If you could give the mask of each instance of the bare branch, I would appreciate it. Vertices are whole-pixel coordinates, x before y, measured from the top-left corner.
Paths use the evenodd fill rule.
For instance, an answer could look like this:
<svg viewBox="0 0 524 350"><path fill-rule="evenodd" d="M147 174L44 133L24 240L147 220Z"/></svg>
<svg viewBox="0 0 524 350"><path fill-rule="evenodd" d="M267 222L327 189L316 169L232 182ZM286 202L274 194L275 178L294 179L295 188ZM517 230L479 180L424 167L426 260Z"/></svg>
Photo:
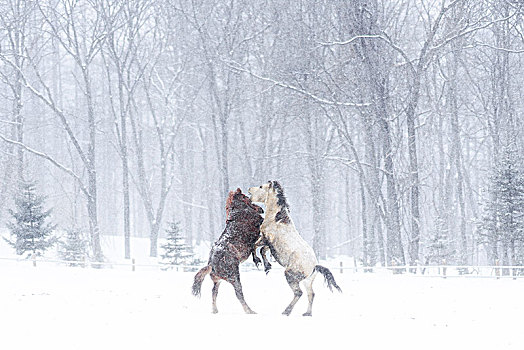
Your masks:
<svg viewBox="0 0 524 350"><path fill-rule="evenodd" d="M271 78L261 76L253 72L242 67L234 62L231 63L225 62L228 68L234 71L246 73L257 79L264 81L269 82L275 85L283 88L288 89L301 94L321 104L328 105L340 106L353 107L365 107L370 105L370 103L364 103L342 102L325 99L298 87L285 83L275 80Z"/></svg>
<svg viewBox="0 0 524 350"><path fill-rule="evenodd" d="M520 54L524 53L524 49L510 49L501 47L497 47L489 44L483 43L475 43L475 44L464 46L464 49L468 49L472 48L483 47L489 48L498 51L500 51L509 53Z"/></svg>
<svg viewBox="0 0 524 350"><path fill-rule="evenodd" d="M73 177L79 184L82 191L85 195L89 197L89 193L87 190L80 177L70 169L63 165L47 154L36 150L27 146L23 143L13 140L7 138L0 133L0 138L5 142L21 147L25 150L39 157L46 159L58 168Z"/></svg>

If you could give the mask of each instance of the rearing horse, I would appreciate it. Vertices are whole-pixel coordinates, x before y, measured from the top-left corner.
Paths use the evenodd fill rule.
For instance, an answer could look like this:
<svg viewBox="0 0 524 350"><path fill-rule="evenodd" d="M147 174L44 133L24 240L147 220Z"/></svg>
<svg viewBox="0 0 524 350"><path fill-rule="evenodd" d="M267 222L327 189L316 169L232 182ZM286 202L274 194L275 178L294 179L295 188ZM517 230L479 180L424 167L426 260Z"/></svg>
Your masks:
<svg viewBox="0 0 524 350"><path fill-rule="evenodd" d="M239 264L246 260L252 254L254 263L258 266L260 259L256 257L255 248L255 244L260 237L260 226L263 220L261 215L263 212L262 208L252 203L247 196L245 196L238 188L236 192L230 191L226 204L226 227L220 237L214 244L211 250L207 266L201 269L195 276L192 288L192 292L195 296L199 296L201 291L201 286L206 275L209 274L214 284L212 291L212 313L218 313L216 301L221 280L225 280L233 285L237 297L243 307L245 312L249 314L255 313L245 302L240 281Z"/></svg>
<svg viewBox="0 0 524 350"><path fill-rule="evenodd" d="M268 248L277 262L285 268L285 277L294 294L294 298L282 314L289 315L303 293L300 287L300 282L304 281L309 301L308 308L304 316L311 316L314 297L312 286L317 273L320 272L324 277L330 290L334 287L340 292L342 292L329 269L319 265L313 249L298 233L289 215L289 207L280 184L276 181L271 181L258 187L251 187L248 191L251 195L251 201L264 203L266 207L266 212L264 220L260 228L262 236L256 245L262 246L261 252L265 268L267 273L271 265L267 262L265 254Z"/></svg>

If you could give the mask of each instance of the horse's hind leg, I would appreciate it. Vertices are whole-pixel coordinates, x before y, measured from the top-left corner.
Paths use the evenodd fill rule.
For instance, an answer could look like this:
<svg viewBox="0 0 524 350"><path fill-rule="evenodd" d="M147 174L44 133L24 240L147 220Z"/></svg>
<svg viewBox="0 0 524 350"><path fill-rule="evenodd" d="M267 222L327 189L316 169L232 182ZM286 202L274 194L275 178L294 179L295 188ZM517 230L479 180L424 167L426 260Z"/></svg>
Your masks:
<svg viewBox="0 0 524 350"><path fill-rule="evenodd" d="M289 270L285 270L285 276L287 281L294 293L294 297L288 307L283 311L283 315L288 316L291 312L303 293L299 285L300 281L304 279L304 275L302 273Z"/></svg>
<svg viewBox="0 0 524 350"><path fill-rule="evenodd" d="M221 281L222 280L216 277L212 277L214 284L212 291L212 313L216 314L218 311L216 304L217 297L218 293L219 286Z"/></svg>
<svg viewBox="0 0 524 350"><path fill-rule="evenodd" d="M314 271L313 274L308 277L305 281L305 285L306 291L308 295L308 307L307 311L302 315L305 316L312 316L312 306L315 295L315 294L312 287L316 275L316 271Z"/></svg>
<svg viewBox="0 0 524 350"><path fill-rule="evenodd" d="M239 273L238 275L234 277L233 281L231 282L234 288L236 295L238 299L242 305L244 310L247 314L254 314L256 313L252 310L250 308L245 301L240 280Z"/></svg>

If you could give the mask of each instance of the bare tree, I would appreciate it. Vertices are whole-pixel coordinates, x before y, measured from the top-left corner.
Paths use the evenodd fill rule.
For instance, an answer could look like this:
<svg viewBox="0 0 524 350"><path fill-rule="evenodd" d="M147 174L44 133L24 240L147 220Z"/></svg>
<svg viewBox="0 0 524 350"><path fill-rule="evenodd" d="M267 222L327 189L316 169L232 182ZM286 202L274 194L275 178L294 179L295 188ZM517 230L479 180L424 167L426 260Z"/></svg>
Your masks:
<svg viewBox="0 0 524 350"><path fill-rule="evenodd" d="M44 157L63 170L72 175L81 186L83 192L86 197L93 257L97 261L101 261L103 257L100 241L100 235L98 221L97 190L96 159L96 121L93 98L90 68L100 49L100 44L104 38L99 18L91 5L67 1L60 1L55 7L39 5L40 14L50 35L58 40L64 50L78 67L81 73L81 79L78 83L82 85L86 106L88 136L87 150L81 146L81 142L71 125L71 119L67 113L59 107L49 87L45 81L41 69L31 57L34 57L27 46L23 48L32 74L37 77L35 83L30 82L25 73L19 69L18 65L7 57L2 55L2 59L18 72L20 78L27 89L53 111L60 121L83 164L87 173L86 185L79 176L63 166L51 157L34 150L34 154ZM27 151L32 150L16 140L10 140ZM89 18L92 14L94 19Z"/></svg>
<svg viewBox="0 0 524 350"><path fill-rule="evenodd" d="M146 51L141 46L143 38L142 32L148 29L143 29L150 12L150 3L145 1L124 2L104 1L100 3L101 16L104 21L105 30L107 34L105 44L111 65L103 56L105 63L109 89L109 98L114 121L117 144L120 157L122 161L122 183L124 216L125 258L130 259L131 224L130 219L130 193L127 119L134 99L134 95L143 77L145 68L148 64L147 60L140 60L140 54ZM117 86L117 103L113 97L113 84ZM112 73L116 74L116 83L112 82Z"/></svg>

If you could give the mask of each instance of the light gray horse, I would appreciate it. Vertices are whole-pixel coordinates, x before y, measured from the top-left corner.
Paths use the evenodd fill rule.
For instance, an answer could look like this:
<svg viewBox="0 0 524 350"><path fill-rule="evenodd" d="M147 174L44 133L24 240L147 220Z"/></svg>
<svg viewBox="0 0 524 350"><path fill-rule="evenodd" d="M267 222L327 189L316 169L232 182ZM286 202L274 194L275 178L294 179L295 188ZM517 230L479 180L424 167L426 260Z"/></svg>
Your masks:
<svg viewBox="0 0 524 350"><path fill-rule="evenodd" d="M265 254L268 248L276 261L285 268L285 276L287 281L294 293L294 297L289 305L284 311L283 315L289 315L303 293L300 287L300 282L304 281L305 286L308 296L309 303L308 308L304 316L311 316L314 297L312 286L317 273L320 272L324 277L331 291L334 286L340 293L341 291L329 269L319 265L313 249L299 234L289 215L289 207L282 188L277 181L271 181L258 187L251 187L248 192L251 196L251 201L264 203L266 207L265 218L260 228L262 236L257 245L262 246L261 253L267 273L271 265L267 261Z"/></svg>

